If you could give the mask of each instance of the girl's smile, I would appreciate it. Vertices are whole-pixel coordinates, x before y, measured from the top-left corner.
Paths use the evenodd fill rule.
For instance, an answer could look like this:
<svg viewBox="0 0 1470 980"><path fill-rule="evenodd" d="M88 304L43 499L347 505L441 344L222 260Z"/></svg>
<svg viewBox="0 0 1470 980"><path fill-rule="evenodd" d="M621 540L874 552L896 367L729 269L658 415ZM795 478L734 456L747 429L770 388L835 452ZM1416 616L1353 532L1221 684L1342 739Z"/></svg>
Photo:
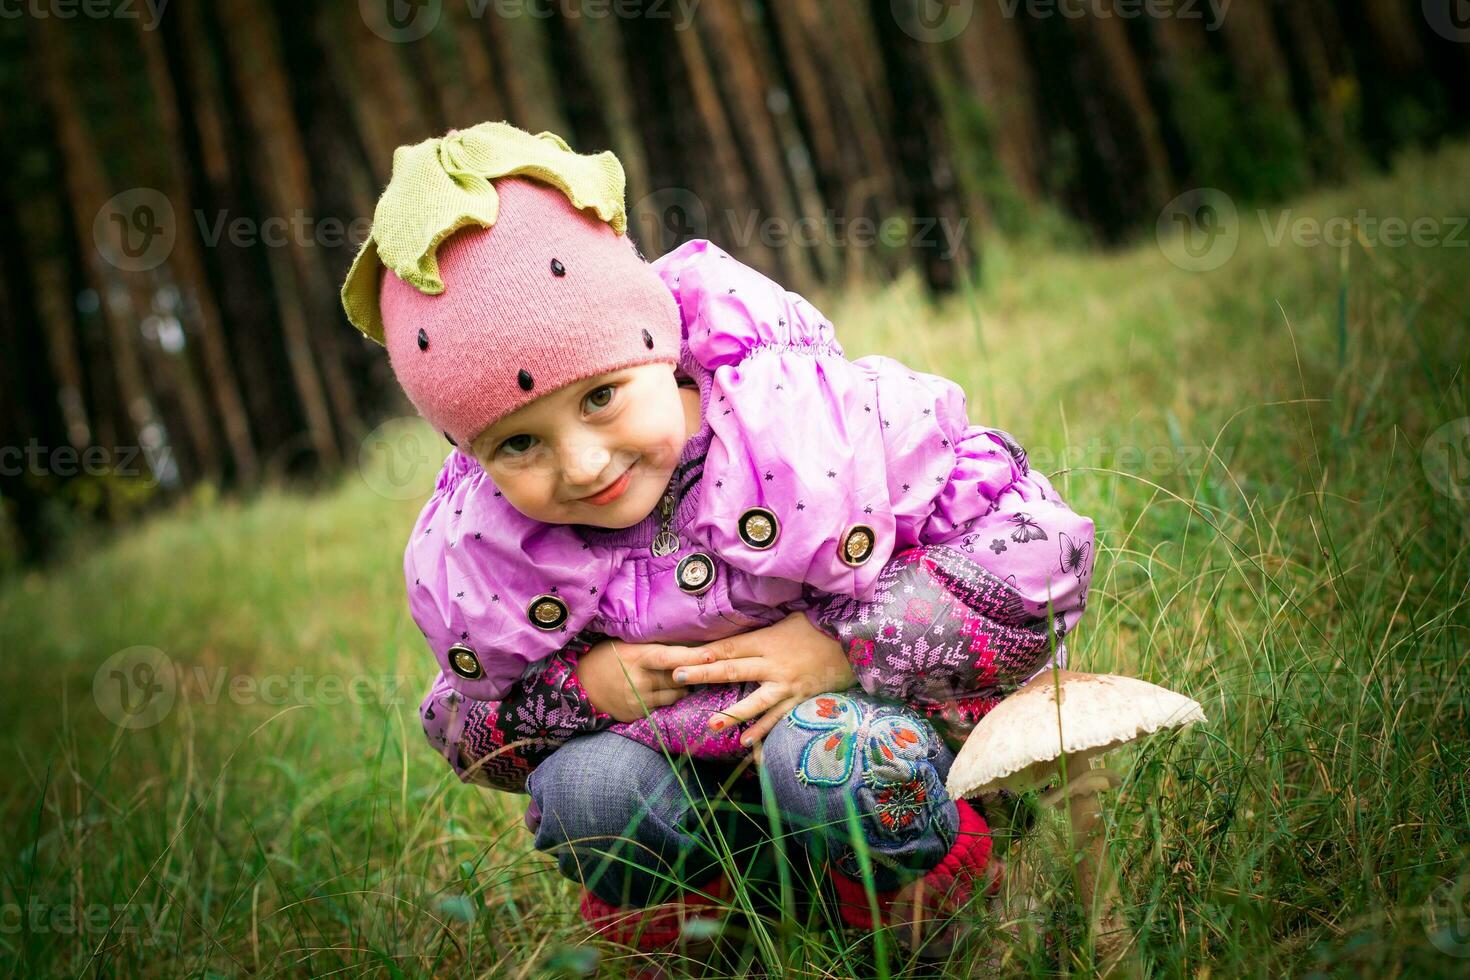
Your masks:
<svg viewBox="0 0 1470 980"><path fill-rule="evenodd" d="M583 502L600 506L611 502L619 498L627 488L635 465L631 466L611 484L602 491L586 497L580 498Z"/></svg>
<svg viewBox="0 0 1470 980"><path fill-rule="evenodd" d="M610 529L634 526L656 510L687 439L698 431L702 423L699 390L678 387L673 365L659 362L612 371L563 386L506 416L473 440L471 450L508 502L526 517L546 523L591 525Z"/></svg>

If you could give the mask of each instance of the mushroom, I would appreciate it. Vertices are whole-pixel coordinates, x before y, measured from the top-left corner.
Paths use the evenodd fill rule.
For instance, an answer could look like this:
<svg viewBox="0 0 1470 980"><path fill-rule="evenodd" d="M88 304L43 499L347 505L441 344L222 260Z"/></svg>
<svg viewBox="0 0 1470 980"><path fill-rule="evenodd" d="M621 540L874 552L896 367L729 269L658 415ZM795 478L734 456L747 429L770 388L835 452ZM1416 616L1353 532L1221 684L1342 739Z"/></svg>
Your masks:
<svg viewBox="0 0 1470 980"><path fill-rule="evenodd" d="M981 796L1005 789L1020 792L1059 779L1059 785L1042 796L1042 805L1067 806L1074 850L1080 853L1076 866L1078 894L1086 910L1104 974L1117 968L1126 949L1124 923L1118 912L1115 882L1104 875L1098 792L1117 786L1122 779L1109 769L1092 767L1092 760L1143 735L1204 720L1200 703L1177 693L1130 677L1057 670L1042 674L999 703L977 725L954 760L946 782L951 799Z"/></svg>

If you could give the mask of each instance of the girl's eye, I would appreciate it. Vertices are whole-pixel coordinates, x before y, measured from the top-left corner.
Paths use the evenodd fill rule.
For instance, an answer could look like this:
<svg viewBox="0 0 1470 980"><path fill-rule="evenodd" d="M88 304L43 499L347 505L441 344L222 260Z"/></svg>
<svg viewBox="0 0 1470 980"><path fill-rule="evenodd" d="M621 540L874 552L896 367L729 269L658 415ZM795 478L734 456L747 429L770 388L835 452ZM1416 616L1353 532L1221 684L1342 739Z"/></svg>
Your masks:
<svg viewBox="0 0 1470 980"><path fill-rule="evenodd" d="M532 436L520 434L508 438L501 443L498 451L505 451L508 455L515 456L522 455L529 450L534 440ZM523 440L527 441L524 447L518 444Z"/></svg>
<svg viewBox="0 0 1470 980"><path fill-rule="evenodd" d="M611 385L603 385L588 394L583 405L594 405L594 411L606 408L612 400L615 386Z"/></svg>

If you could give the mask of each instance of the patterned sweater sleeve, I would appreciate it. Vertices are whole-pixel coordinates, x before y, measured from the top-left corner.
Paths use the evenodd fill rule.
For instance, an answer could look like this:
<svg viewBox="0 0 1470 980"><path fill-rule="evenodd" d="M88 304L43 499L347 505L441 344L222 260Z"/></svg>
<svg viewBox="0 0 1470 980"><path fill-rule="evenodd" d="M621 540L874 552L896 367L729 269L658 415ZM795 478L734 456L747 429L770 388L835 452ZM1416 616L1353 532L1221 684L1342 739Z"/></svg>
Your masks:
<svg viewBox="0 0 1470 980"><path fill-rule="evenodd" d="M957 440L957 465L920 534L920 544L894 554L879 572L873 591L866 599L812 592L806 614L816 627L842 642L860 684L869 693L902 701L963 729L974 724L999 699L1054 663L1065 664L1063 640L1083 612L1092 571L1094 523L1068 508L1045 476L1030 469L1025 452L1006 432L974 426Z"/></svg>
<svg viewBox="0 0 1470 980"><path fill-rule="evenodd" d="M441 753L462 781L516 793L525 793L526 776L555 749L574 736L612 726L613 717L594 708L576 676L580 656L591 646L579 635L558 652L529 669L500 700L477 700L460 693L442 671L435 679L419 710L428 742Z"/></svg>

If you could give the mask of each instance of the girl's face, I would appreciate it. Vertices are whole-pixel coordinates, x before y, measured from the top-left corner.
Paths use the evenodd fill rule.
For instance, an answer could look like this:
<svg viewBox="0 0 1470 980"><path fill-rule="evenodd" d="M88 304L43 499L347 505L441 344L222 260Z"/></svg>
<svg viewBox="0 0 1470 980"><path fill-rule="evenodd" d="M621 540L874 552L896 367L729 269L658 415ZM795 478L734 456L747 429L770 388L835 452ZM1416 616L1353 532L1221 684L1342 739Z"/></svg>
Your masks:
<svg viewBox="0 0 1470 980"><path fill-rule="evenodd" d="M472 441L472 451L512 507L531 519L554 524L582 524L621 529L640 522L657 507L688 437L699 429L699 397L694 391L692 419L689 399L681 395L671 364L655 363L617 370L579 381L544 395L500 420Z"/></svg>

